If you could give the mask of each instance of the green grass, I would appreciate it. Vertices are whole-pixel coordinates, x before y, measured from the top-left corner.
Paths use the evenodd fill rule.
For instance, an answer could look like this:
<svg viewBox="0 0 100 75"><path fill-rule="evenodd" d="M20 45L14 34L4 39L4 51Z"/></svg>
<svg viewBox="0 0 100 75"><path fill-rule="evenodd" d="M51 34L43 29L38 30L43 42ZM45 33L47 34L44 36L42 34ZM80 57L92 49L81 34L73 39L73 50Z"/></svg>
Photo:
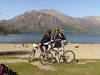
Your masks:
<svg viewBox="0 0 100 75"><path fill-rule="evenodd" d="M37 68L37 67L32 65L28 63L20 63L6 64L10 67L9 68L16 72L20 75L100 75L100 60L94 60L90 59L92 60L88 60L84 59L86 60L78 60L82 62L89 61L85 63L87 64L71 64L57 63L51 65L53 66L58 70L56 71L48 71L41 69ZM94 62L88 62L90 61L96 61Z"/></svg>

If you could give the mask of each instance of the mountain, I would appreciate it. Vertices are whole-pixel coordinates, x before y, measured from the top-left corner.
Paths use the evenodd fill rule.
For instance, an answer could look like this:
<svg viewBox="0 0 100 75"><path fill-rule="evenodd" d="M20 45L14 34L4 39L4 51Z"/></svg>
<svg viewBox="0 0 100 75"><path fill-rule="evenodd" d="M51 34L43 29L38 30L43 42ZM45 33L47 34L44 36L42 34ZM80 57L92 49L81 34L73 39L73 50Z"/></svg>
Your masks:
<svg viewBox="0 0 100 75"><path fill-rule="evenodd" d="M55 10L51 9L52 10L38 10L41 12L47 14L49 14L56 17L60 20L62 21L65 26L63 27L68 28L69 28L70 31L70 28L69 27L71 27L71 31L68 32L76 33L95 33L100 34L100 17L98 16L91 16L79 18L72 17L59 12ZM65 27L66 25L67 27ZM68 31L68 29L66 30Z"/></svg>
<svg viewBox="0 0 100 75"><path fill-rule="evenodd" d="M42 30L42 32L49 28L55 28L57 26L58 28L60 24L61 26L63 23L55 17L48 14L37 12L39 11L29 11L31 12L26 12L23 14L19 16L14 17L14 18L7 21L6 24L6 28L11 29L18 29L22 32L25 33L27 33L34 32L32 33L37 32L41 32Z"/></svg>
<svg viewBox="0 0 100 75"><path fill-rule="evenodd" d="M72 17L64 14L53 9L45 9L43 10L36 10L28 11L24 13L9 20L5 20L1 21L0 22L3 22L4 23L4 27L9 30L13 30L12 29L18 30L23 33L31 33L44 32L48 29L52 29L53 31L56 27L60 27L63 32L70 33L80 33L95 34L100 34L100 17L98 16L90 16L78 18Z"/></svg>
<svg viewBox="0 0 100 75"><path fill-rule="evenodd" d="M89 17L85 17L78 19L80 20L80 24L84 30L85 29L88 33L91 33L100 34L100 17L98 16L87 16Z"/></svg>

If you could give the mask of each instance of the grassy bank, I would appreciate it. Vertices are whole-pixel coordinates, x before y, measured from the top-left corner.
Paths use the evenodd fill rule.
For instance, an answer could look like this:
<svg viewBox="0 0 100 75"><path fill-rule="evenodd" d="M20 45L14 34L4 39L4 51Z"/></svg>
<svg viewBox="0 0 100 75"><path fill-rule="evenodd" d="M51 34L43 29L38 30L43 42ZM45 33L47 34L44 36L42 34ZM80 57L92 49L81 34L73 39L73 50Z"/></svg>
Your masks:
<svg viewBox="0 0 100 75"><path fill-rule="evenodd" d="M20 75L100 75L100 69L99 71L100 67L100 60L79 60L80 62L84 62L84 64L80 63L81 64L71 64L57 63L51 65L53 66L58 70L54 71L48 71L41 69L39 69L39 68L28 63L19 63L7 64L9 67L10 68L14 71L18 73Z"/></svg>

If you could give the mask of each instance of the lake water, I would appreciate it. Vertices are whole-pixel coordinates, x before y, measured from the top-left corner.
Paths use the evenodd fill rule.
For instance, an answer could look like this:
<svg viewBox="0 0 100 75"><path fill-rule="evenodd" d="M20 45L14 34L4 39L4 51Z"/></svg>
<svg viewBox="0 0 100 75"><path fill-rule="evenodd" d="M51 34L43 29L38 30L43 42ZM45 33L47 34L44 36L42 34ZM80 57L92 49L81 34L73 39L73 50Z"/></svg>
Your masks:
<svg viewBox="0 0 100 75"><path fill-rule="evenodd" d="M27 41L40 40L43 35L41 34L10 34L6 35L0 35L0 42L14 42ZM75 42L83 42L88 43L86 42L96 43L100 43L100 35L97 35L91 34L92 35L88 34L90 35L86 34L65 34L66 38L70 41Z"/></svg>

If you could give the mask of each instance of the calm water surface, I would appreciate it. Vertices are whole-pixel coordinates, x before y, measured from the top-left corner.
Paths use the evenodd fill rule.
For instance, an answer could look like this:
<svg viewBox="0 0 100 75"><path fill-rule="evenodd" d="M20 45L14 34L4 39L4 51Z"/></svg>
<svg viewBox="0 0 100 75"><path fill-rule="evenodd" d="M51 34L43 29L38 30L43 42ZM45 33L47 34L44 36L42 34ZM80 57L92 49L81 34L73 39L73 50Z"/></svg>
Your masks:
<svg viewBox="0 0 100 75"><path fill-rule="evenodd" d="M0 42L15 42L18 41L16 42L25 41L29 41L36 40L40 40L43 35L41 34L10 34L6 35L0 35ZM93 34L89 35L91 34L87 35L89 34L65 34L66 38L71 41L74 42L83 42L88 43L86 42L100 43L100 35L96 35L95 33L95 35Z"/></svg>

